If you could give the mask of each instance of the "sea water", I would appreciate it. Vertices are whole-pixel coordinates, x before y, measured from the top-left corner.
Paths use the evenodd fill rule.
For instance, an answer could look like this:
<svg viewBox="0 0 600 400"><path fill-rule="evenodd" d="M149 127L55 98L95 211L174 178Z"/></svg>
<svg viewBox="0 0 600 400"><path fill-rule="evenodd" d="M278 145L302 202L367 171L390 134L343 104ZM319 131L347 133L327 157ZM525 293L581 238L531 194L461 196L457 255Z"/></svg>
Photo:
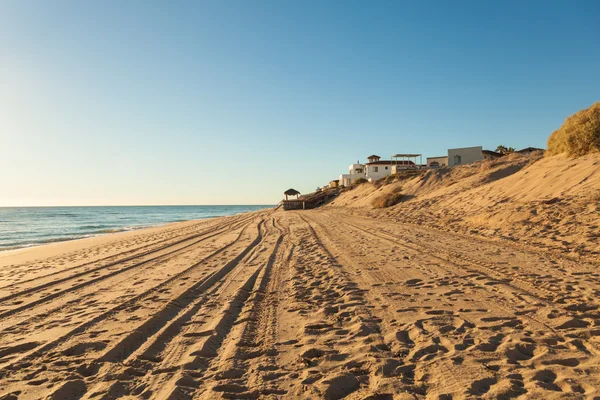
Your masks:
<svg viewBox="0 0 600 400"><path fill-rule="evenodd" d="M270 205L200 205L198 206L104 206L82 207L0 207L0 251L33 246L53 242L77 239L110 233L160 225L172 222L201 219L230 215L267 208Z"/></svg>

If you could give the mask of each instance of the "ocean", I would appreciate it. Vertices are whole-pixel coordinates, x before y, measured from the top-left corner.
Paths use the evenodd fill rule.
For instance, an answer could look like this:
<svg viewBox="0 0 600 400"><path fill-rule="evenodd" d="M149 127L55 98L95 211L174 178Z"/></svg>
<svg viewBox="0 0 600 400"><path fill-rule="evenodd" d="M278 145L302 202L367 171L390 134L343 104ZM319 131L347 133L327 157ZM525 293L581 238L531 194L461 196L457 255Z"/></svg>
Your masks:
<svg viewBox="0 0 600 400"><path fill-rule="evenodd" d="M33 246L47 243L77 239L153 226L161 225L172 222L201 219L230 215L272 207L268 205L235 205L231 206L207 205L199 206L110 206L70 207L0 207L0 251Z"/></svg>

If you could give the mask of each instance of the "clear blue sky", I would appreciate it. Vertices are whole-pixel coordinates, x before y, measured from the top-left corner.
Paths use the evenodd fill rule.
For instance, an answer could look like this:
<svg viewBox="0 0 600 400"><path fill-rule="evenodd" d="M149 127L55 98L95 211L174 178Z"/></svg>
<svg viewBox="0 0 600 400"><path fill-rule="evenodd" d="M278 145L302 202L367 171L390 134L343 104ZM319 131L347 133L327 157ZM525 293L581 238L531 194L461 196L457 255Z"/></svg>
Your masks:
<svg viewBox="0 0 600 400"><path fill-rule="evenodd" d="M482 145L493 150L498 144L515 147L544 147L547 136L570 114L600 100L600 3L596 1L440 1L131 1L47 1L9 0L0 2L0 205L183 204L273 204L280 200L282 192L291 186L306 193L347 171L348 165L373 153L386 157L399 152L420 152L426 156L445 155L447 148Z"/></svg>

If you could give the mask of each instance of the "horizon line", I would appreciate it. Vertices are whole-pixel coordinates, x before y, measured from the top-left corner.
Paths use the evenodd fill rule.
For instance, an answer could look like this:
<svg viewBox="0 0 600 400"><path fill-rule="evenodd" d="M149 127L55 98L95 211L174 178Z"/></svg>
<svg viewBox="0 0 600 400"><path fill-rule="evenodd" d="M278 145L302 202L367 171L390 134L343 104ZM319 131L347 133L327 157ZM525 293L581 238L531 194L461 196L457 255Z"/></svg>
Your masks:
<svg viewBox="0 0 600 400"><path fill-rule="evenodd" d="M275 203L271 204L136 204L125 204L93 205L0 205L0 208L39 208L62 207L183 207L206 206L271 206L277 204Z"/></svg>

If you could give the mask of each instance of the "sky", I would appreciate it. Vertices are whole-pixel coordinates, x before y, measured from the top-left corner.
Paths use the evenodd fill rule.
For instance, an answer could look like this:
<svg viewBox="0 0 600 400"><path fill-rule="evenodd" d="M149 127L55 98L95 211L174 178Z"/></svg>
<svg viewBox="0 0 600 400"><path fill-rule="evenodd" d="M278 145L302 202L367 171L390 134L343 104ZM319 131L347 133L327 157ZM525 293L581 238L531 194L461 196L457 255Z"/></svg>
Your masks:
<svg viewBox="0 0 600 400"><path fill-rule="evenodd" d="M571 114L600 100L600 3L596 1L321 1L125 1L5 0L0 2L0 206L77 205L240 204L276 204L292 186L305 194L346 172L350 164L375 153L387 159L394 153L422 153L424 157L445 155L448 148L476 146L545 147L547 137Z"/></svg>

